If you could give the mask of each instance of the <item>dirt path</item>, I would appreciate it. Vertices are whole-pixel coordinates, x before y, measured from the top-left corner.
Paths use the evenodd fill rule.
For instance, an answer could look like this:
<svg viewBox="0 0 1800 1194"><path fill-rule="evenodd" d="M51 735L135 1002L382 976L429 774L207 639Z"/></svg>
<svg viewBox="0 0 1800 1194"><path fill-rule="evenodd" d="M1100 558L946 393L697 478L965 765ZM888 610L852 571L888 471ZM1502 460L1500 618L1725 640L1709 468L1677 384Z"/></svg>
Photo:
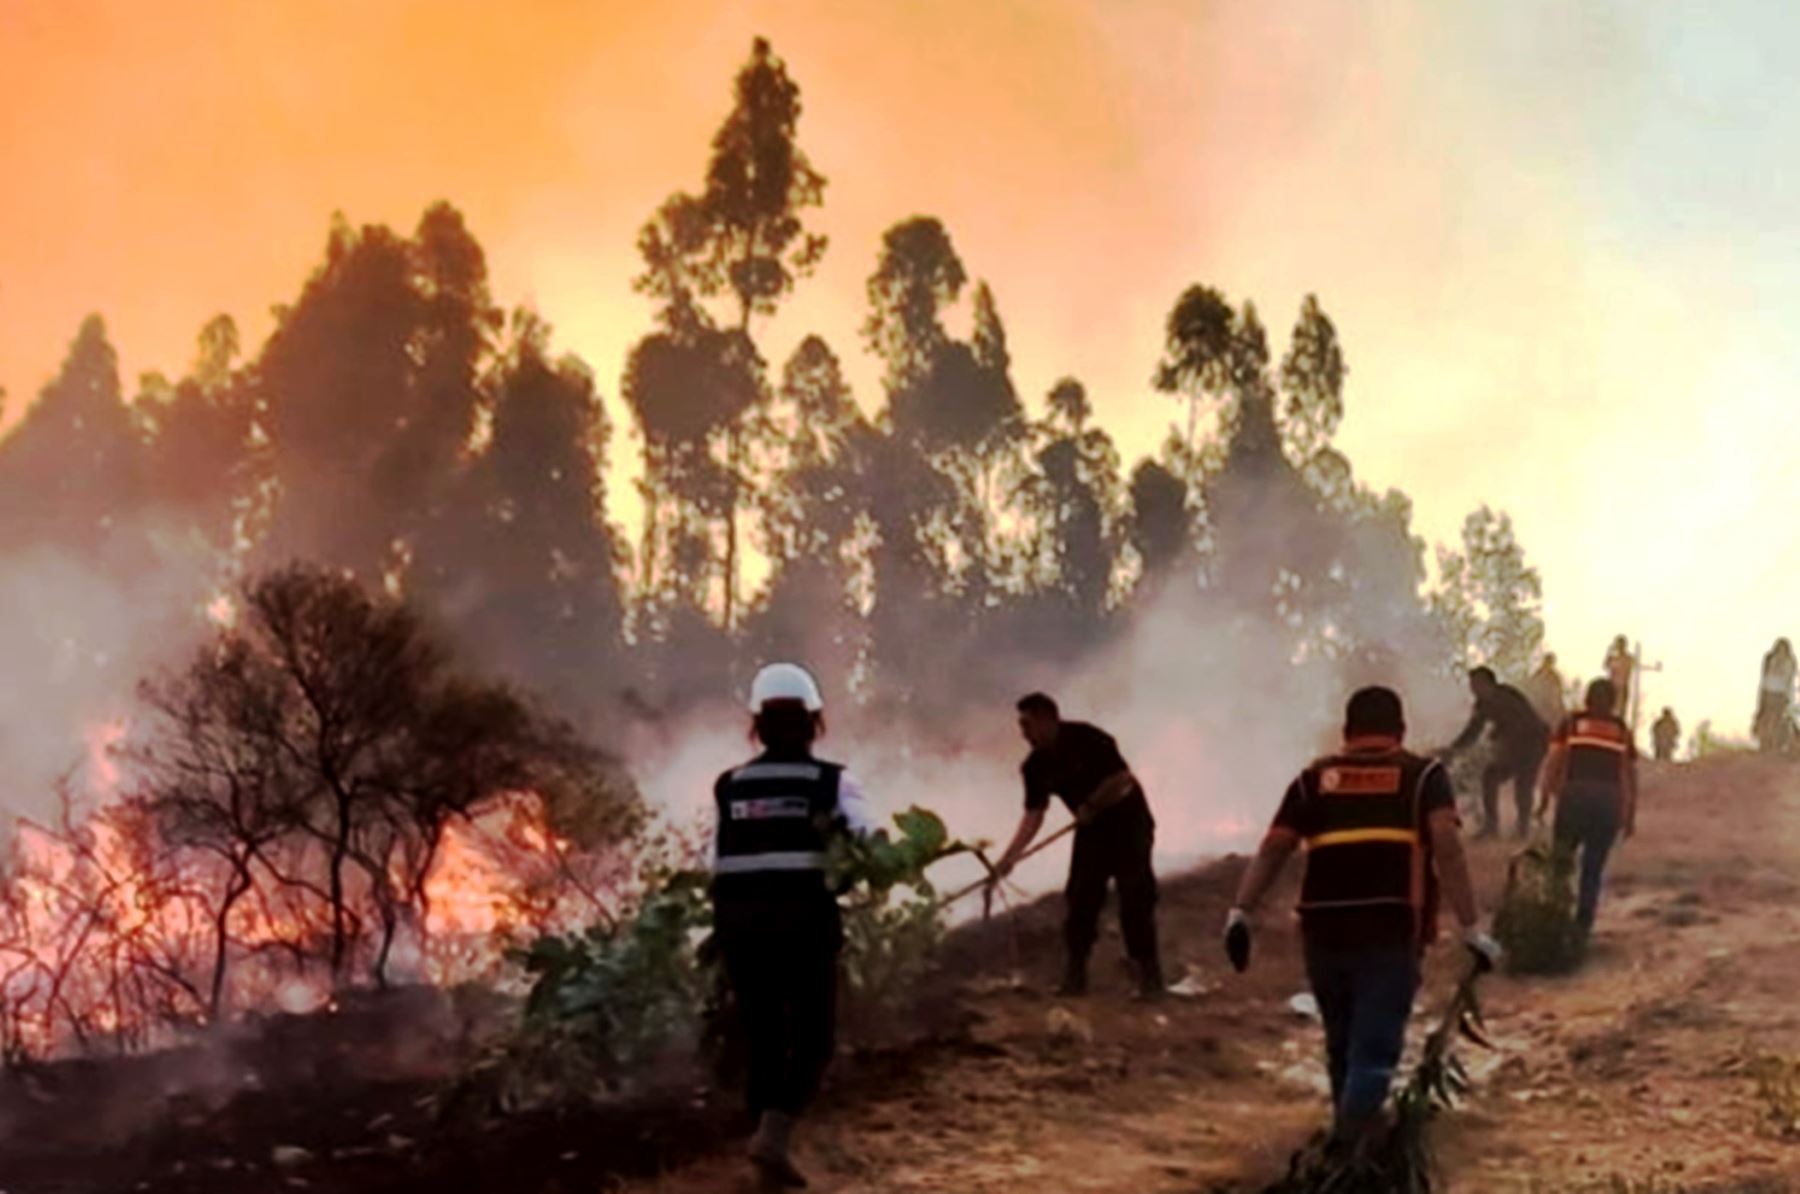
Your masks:
<svg viewBox="0 0 1800 1194"><path fill-rule="evenodd" d="M1592 959L1581 974L1562 980L1493 979L1485 994L1498 1051L1470 1056L1480 1080L1475 1099L1437 1128L1443 1171L1450 1191L1615 1191L1631 1194L1800 1190L1800 1147L1783 1138L1800 1130L1800 1077L1759 1093L1758 1074L1774 1059L1800 1056L1800 813L1800 774L1748 759L1658 770L1648 777L1640 837L1618 856ZM1292 929L1269 916L1251 976L1225 976L1214 943L1239 863L1226 863L1169 884L1162 911L1172 961L1190 964L1208 993L1147 1008L1126 1001L1122 976L1081 1002L1055 1001L1042 992L1056 963L1053 903L1025 910L1015 931L997 926L957 945L955 965L978 1017L968 1040L808 1123L801 1154L817 1189L830 1192L956 1191L960 1194L1029 1190L1159 1194L1253 1189L1279 1172L1287 1155L1324 1116L1317 1027L1287 1007L1303 984ZM695 1194L743 1188L735 1150L657 1180L621 1187L642 1194ZM1419 1024L1440 1005L1456 951L1441 949ZM1490 907L1507 851L1493 846L1475 856ZM1013 931L1030 973L1025 987L1009 987L1005 970Z"/></svg>

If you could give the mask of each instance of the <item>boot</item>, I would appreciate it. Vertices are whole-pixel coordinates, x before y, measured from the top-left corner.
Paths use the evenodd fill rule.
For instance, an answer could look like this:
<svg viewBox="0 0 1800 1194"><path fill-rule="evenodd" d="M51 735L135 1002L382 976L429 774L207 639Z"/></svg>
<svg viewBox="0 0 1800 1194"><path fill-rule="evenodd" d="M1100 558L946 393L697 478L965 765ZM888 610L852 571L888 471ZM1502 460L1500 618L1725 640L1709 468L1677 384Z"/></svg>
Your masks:
<svg viewBox="0 0 1800 1194"><path fill-rule="evenodd" d="M1166 985L1160 965L1151 964L1138 967L1138 980L1135 998L1140 1001L1151 1002L1161 1000L1166 992Z"/></svg>
<svg viewBox="0 0 1800 1194"><path fill-rule="evenodd" d="M1070 957L1067 961L1063 980L1056 990L1058 996L1071 998L1085 996L1088 990L1087 963L1085 958Z"/></svg>
<svg viewBox="0 0 1800 1194"><path fill-rule="evenodd" d="M808 1181L794 1164L789 1153L790 1142L795 1119L791 1114L775 1111L764 1111L749 1147L749 1157L759 1174L765 1189L798 1189L807 1187Z"/></svg>

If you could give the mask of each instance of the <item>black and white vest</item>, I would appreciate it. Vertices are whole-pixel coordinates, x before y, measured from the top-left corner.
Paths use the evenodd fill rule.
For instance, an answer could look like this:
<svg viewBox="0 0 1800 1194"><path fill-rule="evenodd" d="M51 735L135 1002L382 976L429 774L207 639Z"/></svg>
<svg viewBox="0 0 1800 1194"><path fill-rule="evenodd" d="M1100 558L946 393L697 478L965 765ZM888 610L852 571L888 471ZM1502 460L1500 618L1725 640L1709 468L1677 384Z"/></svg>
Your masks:
<svg viewBox="0 0 1800 1194"><path fill-rule="evenodd" d="M841 765L808 758L775 758L765 755L720 776L715 786L717 819L714 894L750 896L826 890L823 881L827 848L837 814Z"/></svg>

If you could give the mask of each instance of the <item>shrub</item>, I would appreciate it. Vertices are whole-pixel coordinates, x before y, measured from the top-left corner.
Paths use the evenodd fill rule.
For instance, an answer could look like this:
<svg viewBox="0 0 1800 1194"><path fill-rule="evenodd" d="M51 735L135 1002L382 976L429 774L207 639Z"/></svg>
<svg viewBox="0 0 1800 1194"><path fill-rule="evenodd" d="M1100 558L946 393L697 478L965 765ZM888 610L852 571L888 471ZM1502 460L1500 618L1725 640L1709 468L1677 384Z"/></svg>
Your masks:
<svg viewBox="0 0 1800 1194"><path fill-rule="evenodd" d="M1514 858L1509 867L1505 890L1494 920L1494 933L1506 952L1506 965L1511 972L1523 974L1565 974L1580 964L1586 943L1576 921L1575 862L1572 850L1541 839Z"/></svg>
<svg viewBox="0 0 1800 1194"><path fill-rule="evenodd" d="M532 981L518 1024L466 1074L449 1101L454 1108L501 1112L603 1098L630 1089L631 1078L684 1041L697 1041L719 1070L727 1070L736 1056L732 1008L712 941L708 874L688 869L655 874L630 918L595 925L580 933L544 935L514 955ZM875 1024L909 1000L943 936L943 909L925 872L937 861L972 848L951 839L940 817L917 806L894 818L897 833L858 838L844 833L833 838L825 877L844 907L844 972L853 1028Z"/></svg>

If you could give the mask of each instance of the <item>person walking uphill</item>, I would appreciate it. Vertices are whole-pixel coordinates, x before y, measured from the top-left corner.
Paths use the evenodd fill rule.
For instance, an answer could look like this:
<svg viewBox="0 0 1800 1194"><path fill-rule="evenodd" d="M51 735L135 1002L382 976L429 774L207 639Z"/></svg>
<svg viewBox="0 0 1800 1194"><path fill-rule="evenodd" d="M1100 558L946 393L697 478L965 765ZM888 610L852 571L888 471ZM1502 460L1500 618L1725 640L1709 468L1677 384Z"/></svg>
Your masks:
<svg viewBox="0 0 1800 1194"><path fill-rule="evenodd" d="M1672 761L1679 744L1681 729L1680 724L1671 708L1666 706L1652 728L1652 736L1655 759L1660 762Z"/></svg>
<svg viewBox="0 0 1800 1194"><path fill-rule="evenodd" d="M1061 797L1077 821L1065 894L1066 971L1059 993L1073 997L1087 993L1089 961L1110 880L1118 887L1120 925L1128 953L1135 966L1140 998L1158 998L1164 989L1155 915L1157 885L1152 863L1155 825L1147 799L1110 735L1088 723L1062 720L1056 702L1042 693L1032 693L1017 702L1020 729L1032 749L1022 766L1026 808L1015 836L994 868L998 878L1007 875L1041 829L1051 796Z"/></svg>
<svg viewBox="0 0 1800 1194"><path fill-rule="evenodd" d="M1540 768L1548 749L1549 729L1525 696L1516 689L1500 683L1491 668L1478 667L1469 672L1469 683L1476 702L1468 724L1441 756L1446 763L1475 743L1489 724L1494 728L1494 754L1482 773L1483 824L1477 836L1488 839L1498 835L1500 823L1498 807L1499 788L1507 781L1513 784L1517 817L1515 827L1516 837L1523 838L1529 834L1532 805Z"/></svg>
<svg viewBox="0 0 1800 1194"><path fill-rule="evenodd" d="M794 1123L815 1095L835 1047L837 972L842 933L839 907L825 877L826 853L834 832L873 833L876 825L860 789L842 766L815 758L811 748L824 729L822 695L812 675L799 665L778 662L763 668L754 679L750 703L753 736L765 749L752 760L721 775L714 786L718 817L712 894L716 935L747 1039L749 1110L758 1123L748 1153L766 1188L799 1188L807 1184L789 1156Z"/></svg>
<svg viewBox="0 0 1800 1194"><path fill-rule="evenodd" d="M1306 968L1324 1026L1333 1106L1333 1144L1352 1148L1374 1135L1403 1049L1405 1031L1419 984L1422 951L1435 937L1438 891L1448 900L1478 967L1490 968L1501 954L1498 944L1478 927L1478 913L1460 837L1453 786L1442 764L1404 750L1404 712L1397 693L1376 686L1356 691L1347 704L1342 751L1312 763L1291 783L1257 855L1244 874L1226 924L1224 947L1239 972L1249 967L1254 912L1298 846L1307 850L1299 909Z"/></svg>
<svg viewBox="0 0 1800 1194"><path fill-rule="evenodd" d="M1544 804L1555 803L1554 835L1559 849L1581 852L1577 921L1584 937L1592 933L1605 865L1617 838L1634 834L1637 797L1637 754L1630 728L1613 712L1618 700L1610 679L1594 680L1587 690L1584 710L1565 719L1555 730L1545 771Z"/></svg>

